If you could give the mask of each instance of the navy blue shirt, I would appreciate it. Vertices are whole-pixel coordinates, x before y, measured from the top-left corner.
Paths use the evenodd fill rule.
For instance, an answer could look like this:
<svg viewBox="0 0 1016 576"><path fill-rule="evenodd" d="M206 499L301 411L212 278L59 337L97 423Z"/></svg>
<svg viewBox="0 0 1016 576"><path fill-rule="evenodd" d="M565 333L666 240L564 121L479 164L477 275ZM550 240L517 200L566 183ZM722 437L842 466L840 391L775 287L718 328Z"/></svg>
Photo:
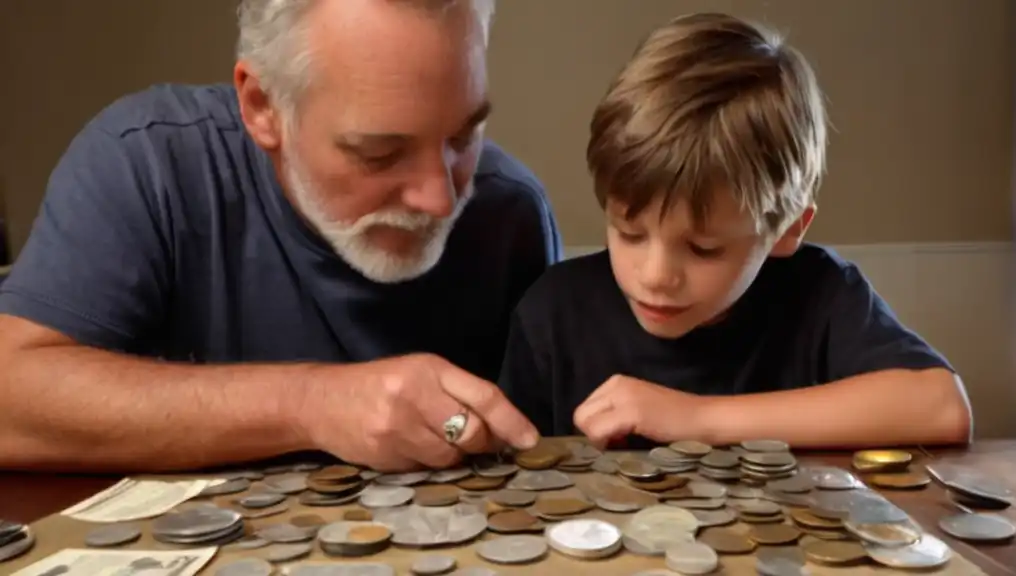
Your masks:
<svg viewBox="0 0 1016 576"><path fill-rule="evenodd" d="M856 266L823 247L805 243L792 257L767 259L752 285L721 321L695 330L678 339L662 339L643 331L614 279L607 251L569 260L552 267L526 294L514 314L499 386L545 435L578 434L573 422L574 410L599 386L617 373L697 395L730 395L792 389L818 385L874 371L896 368L917 369L940 367L952 370L944 358L910 329L904 327Z"/></svg>
<svg viewBox="0 0 1016 576"><path fill-rule="evenodd" d="M230 86L161 85L122 98L97 115L72 142L52 174L38 218L8 280L0 287L0 311L51 327L87 345L173 360L214 363L248 361L363 361L412 352L433 352L480 376L495 381L502 361L510 314L523 293L562 253L558 230L540 182L524 166L491 143L485 143L475 180L475 194L452 231L442 261L425 276L402 284L383 285L369 281L346 264L306 225L283 195L270 160L252 141L240 120L236 95Z"/></svg>

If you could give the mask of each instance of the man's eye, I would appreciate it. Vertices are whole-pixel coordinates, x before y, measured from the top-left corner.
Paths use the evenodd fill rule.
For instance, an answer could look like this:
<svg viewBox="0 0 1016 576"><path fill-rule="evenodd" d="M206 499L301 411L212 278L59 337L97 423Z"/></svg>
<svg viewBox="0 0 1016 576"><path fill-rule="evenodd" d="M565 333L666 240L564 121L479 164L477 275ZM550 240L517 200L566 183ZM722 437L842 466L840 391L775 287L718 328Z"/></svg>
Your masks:
<svg viewBox="0 0 1016 576"><path fill-rule="evenodd" d="M725 250L721 247L705 247L694 243L690 243L689 246L692 253L699 257L708 258L715 258L721 256Z"/></svg>

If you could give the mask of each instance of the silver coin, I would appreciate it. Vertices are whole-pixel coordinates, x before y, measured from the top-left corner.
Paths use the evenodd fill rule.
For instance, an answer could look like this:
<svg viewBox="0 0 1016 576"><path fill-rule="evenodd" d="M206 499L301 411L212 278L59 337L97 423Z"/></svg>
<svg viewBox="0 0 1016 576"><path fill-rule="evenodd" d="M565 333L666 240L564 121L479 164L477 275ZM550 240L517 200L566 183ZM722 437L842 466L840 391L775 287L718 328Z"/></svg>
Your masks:
<svg viewBox="0 0 1016 576"><path fill-rule="evenodd" d="M0 519L0 540L7 536L20 532L24 526L24 524Z"/></svg>
<svg viewBox="0 0 1016 576"><path fill-rule="evenodd" d="M1008 540L1016 536L1016 527L1007 519L997 514L985 513L961 513L943 518L939 521L939 527L946 533L958 539L973 542L996 542Z"/></svg>
<svg viewBox="0 0 1016 576"><path fill-rule="evenodd" d="M307 562L288 568L284 572L285 576L396 576L394 568L386 564L378 563L351 563L347 564L329 563L315 563Z"/></svg>
<svg viewBox="0 0 1016 576"><path fill-rule="evenodd" d="M846 520L843 523L843 528L863 542L881 547L901 547L915 544L921 539L922 531L919 527L911 522L904 522L873 524L855 524Z"/></svg>
<svg viewBox="0 0 1016 576"><path fill-rule="evenodd" d="M850 490L864 487L864 485L855 475L848 471L841 468L831 467L812 467L802 470L802 472L808 474L816 487L823 490Z"/></svg>
<svg viewBox="0 0 1016 576"><path fill-rule="evenodd" d="M791 468L797 465L796 459L790 452L750 452L740 457L743 463L752 464L762 467L769 468Z"/></svg>
<svg viewBox="0 0 1016 576"><path fill-rule="evenodd" d="M644 509L632 516L622 530L624 546L631 552L642 555L663 555L669 547L679 543L694 541L695 535L700 525L698 519L689 511L668 506L653 506Z"/></svg>
<svg viewBox="0 0 1016 576"><path fill-rule="evenodd" d="M509 476L517 472L519 468L513 462L503 462L492 456L475 457L472 463L472 468L475 474L482 477L500 478Z"/></svg>
<svg viewBox="0 0 1016 576"><path fill-rule="evenodd" d="M622 533L614 524L597 519L585 518L562 521L549 527L546 533L548 543L557 551L568 556L589 559L600 558L612 555L618 551L622 545Z"/></svg>
<svg viewBox="0 0 1016 576"><path fill-rule="evenodd" d="M815 499L809 494L792 493L769 490L768 488L764 490L763 498L785 506L800 507L812 507L815 503Z"/></svg>
<svg viewBox="0 0 1016 576"><path fill-rule="evenodd" d="M518 535L516 536L506 536L482 542L476 549L477 554L482 558L490 562L498 564L522 564L535 561L545 556L548 551L548 545L545 539L539 536Z"/></svg>
<svg viewBox="0 0 1016 576"><path fill-rule="evenodd" d="M266 548L265 557L270 563L279 563L288 562L302 558L309 555L312 550L312 543L276 543Z"/></svg>
<svg viewBox="0 0 1016 576"><path fill-rule="evenodd" d="M497 572L491 569L484 567L465 567L457 570L450 575L453 576L497 576Z"/></svg>
<svg viewBox="0 0 1016 576"><path fill-rule="evenodd" d="M941 566L948 562L952 555L951 549L942 541L931 534L925 533L917 543L908 546L898 547L887 547L864 543L863 544L870 558L875 561L888 567L913 569L920 568L932 568Z"/></svg>
<svg viewBox="0 0 1016 576"><path fill-rule="evenodd" d="M230 529L242 521L241 515L236 511L210 506L198 506L191 508L170 512L156 519L152 524L152 534L174 537L185 537L205 535Z"/></svg>
<svg viewBox="0 0 1016 576"><path fill-rule="evenodd" d="M242 538L230 545L231 547L240 550L253 550L263 548L272 543L258 536L250 535Z"/></svg>
<svg viewBox="0 0 1016 576"><path fill-rule="evenodd" d="M702 458L714 449L707 444L696 441L678 441L670 444L669 448L674 451L685 456Z"/></svg>
<svg viewBox="0 0 1016 576"><path fill-rule="evenodd" d="M696 509L691 511L692 513L699 522L700 527L705 528L719 526L725 526L737 522L737 516L735 512L729 509L707 510Z"/></svg>
<svg viewBox="0 0 1016 576"><path fill-rule="evenodd" d="M316 529L311 529L300 527L287 523L280 523L266 526L259 528L256 532L257 536L273 543L281 543L285 544L294 543L301 543L309 541L315 537Z"/></svg>
<svg viewBox="0 0 1016 576"><path fill-rule="evenodd" d="M487 516L484 508L475 504L459 503L451 506L441 507L425 507L413 505L396 508L382 508L375 511L374 521L385 525L393 532L392 544L408 546L431 546L460 544L475 539L487 529Z"/></svg>
<svg viewBox="0 0 1016 576"><path fill-rule="evenodd" d="M405 487L417 485L427 481L431 477L431 472L427 471L396 474L384 474L375 478L374 483L384 486L396 486Z"/></svg>
<svg viewBox="0 0 1016 576"><path fill-rule="evenodd" d="M285 504L277 507L263 509L247 510L242 513L243 518L251 520L265 518L283 514L289 510L289 506Z"/></svg>
<svg viewBox="0 0 1016 576"><path fill-rule="evenodd" d="M700 465L711 468L726 469L735 468L739 466L740 462L740 457L736 454L732 452L724 450L713 450L704 456L700 461Z"/></svg>
<svg viewBox="0 0 1016 576"><path fill-rule="evenodd" d="M383 474L377 471L373 470L366 469L368 470L362 470L360 474L361 478L366 482L369 482L374 480Z"/></svg>
<svg viewBox="0 0 1016 576"><path fill-rule="evenodd" d="M308 462L304 462L292 465L292 470L295 472L311 472L319 470L324 467L321 463Z"/></svg>
<svg viewBox="0 0 1016 576"><path fill-rule="evenodd" d="M798 474L788 478L770 481L766 484L766 488L771 491L775 491L789 493L805 493L811 491L814 487L814 481L808 476L804 474Z"/></svg>
<svg viewBox="0 0 1016 576"><path fill-rule="evenodd" d="M130 524L113 524L103 526L90 530L86 536L84 542L86 546L97 548L115 547L135 542L141 537L141 531L137 526Z"/></svg>
<svg viewBox="0 0 1016 576"><path fill-rule="evenodd" d="M802 552L799 548L770 547L760 547L756 554L756 571L759 576L810 576L811 572L806 566L806 561Z"/></svg>
<svg viewBox="0 0 1016 576"><path fill-rule="evenodd" d="M619 466L617 460L609 456L605 455L596 459L591 466L594 471L604 474L616 474Z"/></svg>
<svg viewBox="0 0 1016 576"><path fill-rule="evenodd" d="M5 538L5 542L0 548L0 563L17 558L30 551L34 546L36 541L32 530L26 525L21 525L17 532L11 533L9 531Z"/></svg>
<svg viewBox="0 0 1016 576"><path fill-rule="evenodd" d="M887 524L907 521L909 517L906 512L880 496L861 499L850 506L847 517L849 521L855 524Z"/></svg>
<svg viewBox="0 0 1016 576"><path fill-rule="evenodd" d="M516 490L546 491L563 489L568 488L574 485L573 480L566 474L557 470L521 470L507 483L506 488Z"/></svg>
<svg viewBox="0 0 1016 576"><path fill-rule="evenodd" d="M768 500L757 499L751 500L730 501L730 506L738 511L746 514L762 516L778 515L783 511L781 506L774 502Z"/></svg>
<svg viewBox="0 0 1016 576"><path fill-rule="evenodd" d="M679 499L670 499L665 502L666 505L681 508L687 510L717 510L721 509L727 504L727 500L723 498L681 498Z"/></svg>
<svg viewBox="0 0 1016 576"><path fill-rule="evenodd" d="M415 491L411 488L403 486L374 486L372 485L364 489L359 496L359 501L362 506L369 508L385 508L401 506L411 501L415 495Z"/></svg>
<svg viewBox="0 0 1016 576"><path fill-rule="evenodd" d="M274 492L256 492L237 499L236 503L246 508L255 509L261 509L270 507L279 504L287 498L285 494Z"/></svg>
<svg viewBox="0 0 1016 576"><path fill-rule="evenodd" d="M206 497L235 494L245 491L250 488L251 484L250 480L246 478L234 478L218 484L207 486L198 496Z"/></svg>
<svg viewBox="0 0 1016 576"><path fill-rule="evenodd" d="M737 499L760 499L763 495L763 491L759 488L740 485L732 486L727 490L727 494L730 498Z"/></svg>
<svg viewBox="0 0 1016 576"><path fill-rule="evenodd" d="M711 547L699 542L686 542L673 545L665 551L665 560L667 567L681 574L688 575L698 575L707 574L715 571L719 564L718 554Z"/></svg>
<svg viewBox="0 0 1016 576"><path fill-rule="evenodd" d="M413 562L410 569L412 573L418 576L437 576L445 574L455 569L457 562L455 558L450 556L433 554L429 554L416 558Z"/></svg>
<svg viewBox="0 0 1016 576"><path fill-rule="evenodd" d="M513 507L523 507L532 505L536 499L536 494L530 491L514 490L505 489L496 492L489 497L491 501L502 506Z"/></svg>
<svg viewBox="0 0 1016 576"><path fill-rule="evenodd" d="M289 472L284 474L269 477L262 481L264 486L270 490L283 494L296 494L307 489L306 479L308 474L304 473Z"/></svg>
<svg viewBox="0 0 1016 576"><path fill-rule="evenodd" d="M473 473L470 468L462 467L455 468L436 471L431 474L428 481L437 484L442 484L456 482L472 475Z"/></svg>
<svg viewBox="0 0 1016 576"><path fill-rule="evenodd" d="M638 480L654 478L659 476L661 472L656 464L637 458L630 457L619 461L618 473L625 477Z"/></svg>
<svg viewBox="0 0 1016 576"><path fill-rule="evenodd" d="M220 567L214 572L214 576L271 576L274 570L271 564L263 559L255 558L243 558L245 559L234 560L227 563Z"/></svg>
<svg viewBox="0 0 1016 576"><path fill-rule="evenodd" d="M691 481L685 486L685 490L691 493L693 498L713 499L720 498L724 498L727 494L727 489L725 486L711 482L695 481Z"/></svg>
<svg viewBox="0 0 1016 576"><path fill-rule="evenodd" d="M749 452L756 453L776 453L789 451L790 447L788 443L780 440L747 440L740 443L740 447Z"/></svg>

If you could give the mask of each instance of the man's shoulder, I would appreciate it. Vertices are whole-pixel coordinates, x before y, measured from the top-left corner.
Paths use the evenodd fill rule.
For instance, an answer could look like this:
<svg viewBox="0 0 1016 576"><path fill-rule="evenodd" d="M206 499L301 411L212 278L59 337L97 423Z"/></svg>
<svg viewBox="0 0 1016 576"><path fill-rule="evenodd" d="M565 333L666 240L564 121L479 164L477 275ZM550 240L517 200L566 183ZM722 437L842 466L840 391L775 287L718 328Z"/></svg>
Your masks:
<svg viewBox="0 0 1016 576"><path fill-rule="evenodd" d="M549 203L544 185L534 173L520 160L491 140L485 140L483 146L475 177L475 183L479 197L485 200L520 202L538 206L541 211L550 211Z"/></svg>
<svg viewBox="0 0 1016 576"><path fill-rule="evenodd" d="M89 127L118 138L123 138L138 132L147 132L153 129L184 128L206 123L221 129L238 129L235 89L225 84L198 85L165 83L154 85L122 96L113 101L96 114L89 123Z"/></svg>

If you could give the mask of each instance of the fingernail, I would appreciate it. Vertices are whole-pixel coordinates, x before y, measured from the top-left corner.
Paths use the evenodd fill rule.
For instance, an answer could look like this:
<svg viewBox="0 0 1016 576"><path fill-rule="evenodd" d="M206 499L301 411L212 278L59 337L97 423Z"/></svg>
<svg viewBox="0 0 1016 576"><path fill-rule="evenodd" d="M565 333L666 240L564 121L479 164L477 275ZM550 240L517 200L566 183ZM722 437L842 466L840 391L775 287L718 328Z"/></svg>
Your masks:
<svg viewBox="0 0 1016 576"><path fill-rule="evenodd" d="M522 449L530 449L536 446L540 440L540 436L537 431L533 430L523 435L522 440L522 446L519 447Z"/></svg>

